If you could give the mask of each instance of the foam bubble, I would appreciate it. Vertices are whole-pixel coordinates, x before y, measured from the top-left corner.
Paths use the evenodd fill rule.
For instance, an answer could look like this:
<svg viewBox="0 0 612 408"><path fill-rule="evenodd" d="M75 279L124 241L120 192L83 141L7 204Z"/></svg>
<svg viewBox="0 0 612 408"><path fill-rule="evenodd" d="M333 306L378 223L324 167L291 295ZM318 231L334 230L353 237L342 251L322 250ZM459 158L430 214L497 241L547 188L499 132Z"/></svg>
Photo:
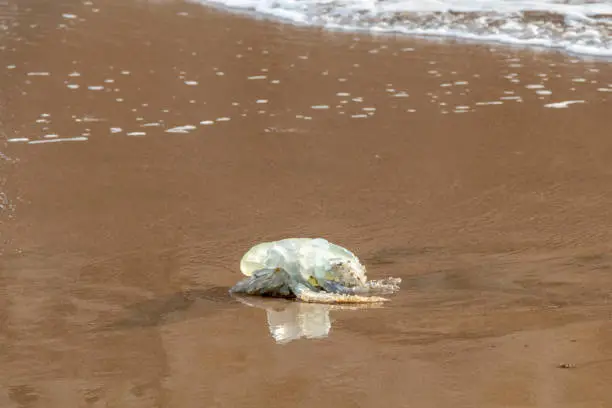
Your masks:
<svg viewBox="0 0 612 408"><path fill-rule="evenodd" d="M561 109L568 108L570 104L574 104L585 103L585 101L583 100L569 100L567 101L558 102L554 103L551 103L544 105L544 107L551 108Z"/></svg>
<svg viewBox="0 0 612 408"><path fill-rule="evenodd" d="M479 106L496 105L501 105L504 103L501 101L488 101L484 102L476 102L476 105Z"/></svg>
<svg viewBox="0 0 612 408"><path fill-rule="evenodd" d="M83 136L77 136L79 137L67 138L52 138L48 139L38 140L29 141L28 144L36 144L53 143L66 142L83 141L87 141L89 137Z"/></svg>
<svg viewBox="0 0 612 408"><path fill-rule="evenodd" d="M196 129L196 127L192 125L186 125L182 126L179 126L168 129L164 132L169 133L189 133L189 131Z"/></svg>

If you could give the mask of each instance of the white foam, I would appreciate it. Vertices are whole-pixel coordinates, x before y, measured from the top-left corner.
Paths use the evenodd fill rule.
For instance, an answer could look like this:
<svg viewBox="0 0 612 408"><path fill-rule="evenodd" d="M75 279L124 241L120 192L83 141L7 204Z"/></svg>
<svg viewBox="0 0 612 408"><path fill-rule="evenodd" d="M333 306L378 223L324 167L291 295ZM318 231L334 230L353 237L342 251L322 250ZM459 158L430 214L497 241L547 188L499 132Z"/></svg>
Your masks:
<svg viewBox="0 0 612 408"><path fill-rule="evenodd" d="M49 76L52 75L48 72L29 72L28 71L27 76Z"/></svg>
<svg viewBox="0 0 612 408"><path fill-rule="evenodd" d="M322 0L188 0L195 3L208 4L267 15L299 24L321 26L334 29L353 30L365 30L375 32L392 32L414 35L448 36L469 39L559 48L576 53L612 56L612 30L609 17L612 13L612 2L608 0L393 0L344 0L340 1Z"/></svg>

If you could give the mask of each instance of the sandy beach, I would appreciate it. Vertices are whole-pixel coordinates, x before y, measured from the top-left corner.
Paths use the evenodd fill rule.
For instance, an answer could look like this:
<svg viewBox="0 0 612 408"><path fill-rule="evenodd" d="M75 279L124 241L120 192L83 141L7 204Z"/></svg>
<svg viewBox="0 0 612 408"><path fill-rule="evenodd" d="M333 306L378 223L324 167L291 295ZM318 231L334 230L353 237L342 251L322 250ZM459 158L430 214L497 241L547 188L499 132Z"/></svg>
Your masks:
<svg viewBox="0 0 612 408"><path fill-rule="evenodd" d="M1 33L0 96L0 334L0 406L5 407L455 407L604 407L612 405L611 253L612 231L612 66L609 61L577 57L549 50L492 44L338 32L289 25L176 1L134 1L60 2L11 0L0 4L0 20L8 28ZM402 290L383 308L348 310L278 301L240 303L226 292L241 277L237 262L248 248L258 242L295 236L321 236L353 250L368 267L369 277L402 276ZM280 340L292 318L304 337Z"/></svg>

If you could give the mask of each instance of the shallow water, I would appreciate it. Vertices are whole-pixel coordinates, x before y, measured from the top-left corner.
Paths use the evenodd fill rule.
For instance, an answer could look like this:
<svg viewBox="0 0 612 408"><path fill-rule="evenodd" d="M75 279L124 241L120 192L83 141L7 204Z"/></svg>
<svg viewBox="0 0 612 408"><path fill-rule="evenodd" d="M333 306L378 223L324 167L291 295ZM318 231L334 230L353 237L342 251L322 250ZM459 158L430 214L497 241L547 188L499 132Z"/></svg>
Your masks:
<svg viewBox="0 0 612 408"><path fill-rule="evenodd" d="M243 18L184 2L54 2L27 0L0 4L2 61L0 68L0 204L0 291L1 352L0 405L9 407L186 406L315 406L593 407L612 404L608 378L612 375L610 319L610 214L612 65L555 53L495 46L334 33ZM354 251L368 267L370 277L401 276L404 286L388 306L356 310L261 299L234 299L226 292L240 277L238 260L253 243L291 236L323 236Z"/></svg>
<svg viewBox="0 0 612 408"><path fill-rule="evenodd" d="M275 25L261 41L232 34L231 28L206 35L197 31L200 24L214 25L218 15L197 5L177 3L138 3L141 9L111 2L97 4L55 5L53 12L38 7L11 9L4 15L20 20L10 23L4 43L6 65L2 67L7 87L6 92L16 116L7 136L8 142L36 144L66 142L84 142L97 133L136 137L165 133L178 134L248 122L256 117L274 123L262 130L272 133L297 131L310 122L336 117L342 120L368 120L375 116L430 112L445 114L483 113L499 106L535 102L544 108L566 108L573 104L608 101L612 96L612 79L610 64L606 62L587 62L540 51L515 52L511 49L485 46L469 48L493 55L484 67L468 59L458 64L443 51L447 46L425 41L400 44L403 40L386 37L364 41L365 37L321 32ZM313 44L319 41L329 42L332 49L345 52L348 57L331 65L320 57ZM190 33L188 38L165 35L141 38L161 26ZM307 71L317 85L307 92L297 79ZM370 81L373 87L366 97L361 81ZM275 97L278 93L295 96L290 103ZM395 64L410 66L408 73L392 69ZM414 77L424 84L415 90ZM283 129L275 125L280 122L292 124ZM496 87L486 89L489 82L495 82ZM304 33L312 33L312 38L304 39ZM529 63L538 60L536 69Z"/></svg>

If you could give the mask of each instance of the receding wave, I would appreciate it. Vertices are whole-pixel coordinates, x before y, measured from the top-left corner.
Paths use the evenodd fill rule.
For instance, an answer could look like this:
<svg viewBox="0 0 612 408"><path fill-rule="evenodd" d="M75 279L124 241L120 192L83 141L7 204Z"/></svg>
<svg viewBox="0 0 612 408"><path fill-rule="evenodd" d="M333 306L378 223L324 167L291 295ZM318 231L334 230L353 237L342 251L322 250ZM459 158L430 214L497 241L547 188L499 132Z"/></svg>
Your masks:
<svg viewBox="0 0 612 408"><path fill-rule="evenodd" d="M446 36L557 48L576 53L612 57L612 0L387 0L348 0L340 1L318 0L190 0L194 2L254 12L302 24L321 26L335 29L366 30L380 32L392 32L419 35Z"/></svg>

